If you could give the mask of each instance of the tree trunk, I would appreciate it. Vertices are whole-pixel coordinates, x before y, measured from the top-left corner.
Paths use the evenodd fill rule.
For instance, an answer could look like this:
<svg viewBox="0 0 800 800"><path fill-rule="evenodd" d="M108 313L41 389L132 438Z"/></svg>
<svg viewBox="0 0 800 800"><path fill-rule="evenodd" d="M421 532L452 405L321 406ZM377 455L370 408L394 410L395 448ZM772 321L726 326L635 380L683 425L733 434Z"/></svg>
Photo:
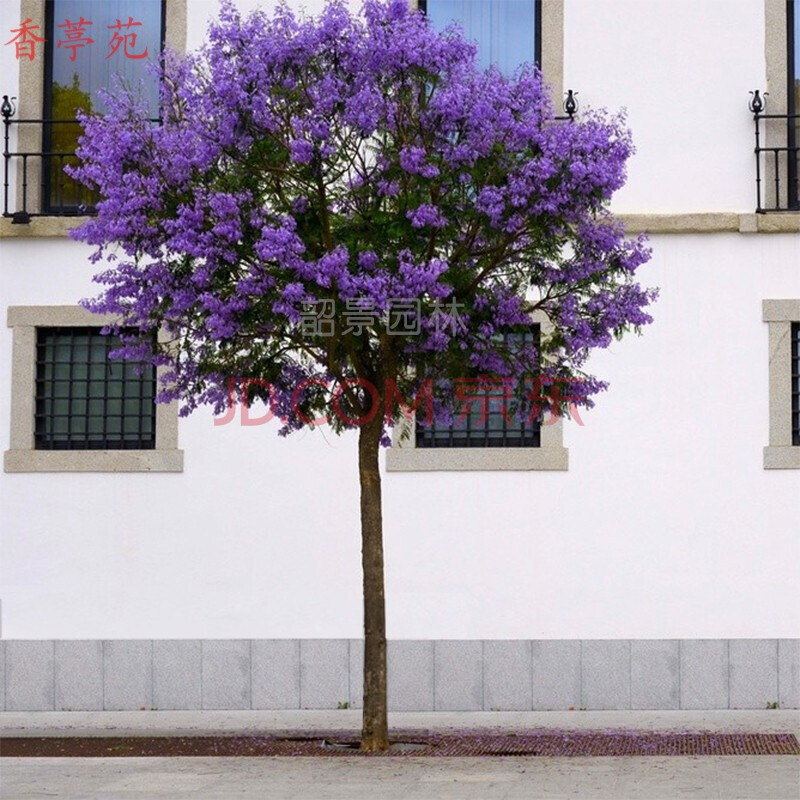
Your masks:
<svg viewBox="0 0 800 800"><path fill-rule="evenodd" d="M382 523L381 481L379 469L379 454L382 425L381 413L377 413L374 419L359 428L359 469L361 496L362 559L365 645L364 662L364 694L361 751L388 750L387 687L387 661Z"/></svg>

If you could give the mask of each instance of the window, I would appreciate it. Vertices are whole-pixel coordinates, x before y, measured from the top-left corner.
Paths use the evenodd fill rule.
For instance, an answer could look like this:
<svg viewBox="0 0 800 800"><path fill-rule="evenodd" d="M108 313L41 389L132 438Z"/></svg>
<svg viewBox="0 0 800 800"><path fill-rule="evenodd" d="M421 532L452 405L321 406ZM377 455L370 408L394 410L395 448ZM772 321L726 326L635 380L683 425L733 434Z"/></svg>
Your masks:
<svg viewBox="0 0 800 800"><path fill-rule="evenodd" d="M769 444L764 449L764 469L800 469L800 299L763 300L763 320L769 324Z"/></svg>
<svg viewBox="0 0 800 800"><path fill-rule="evenodd" d="M427 0L420 5L436 28L442 29L454 21L461 23L467 38L477 41L479 62L484 67L494 64L509 75L523 62L541 63L541 0Z"/></svg>
<svg viewBox="0 0 800 800"><path fill-rule="evenodd" d="M156 376L153 367L109 357L109 352L119 345L118 337L101 335L99 325L112 321L75 306L18 307L8 309L8 324L13 330L11 421L10 449L5 453L5 472L92 472L183 471L183 453L178 448L177 404L155 404Z"/></svg>
<svg viewBox="0 0 800 800"><path fill-rule="evenodd" d="M464 412L450 425L436 424L424 425L418 420L416 427L416 448L467 447L539 447L541 440L540 422L537 416L532 420L532 409L528 403L518 409L514 409L505 386L499 384L486 389L479 389L467 385L465 394L474 400L465 404ZM519 337L523 341L532 343L538 340L538 329ZM512 336L506 336L507 343Z"/></svg>
<svg viewBox="0 0 800 800"><path fill-rule="evenodd" d="M418 427L414 421L403 421L395 427L393 448L387 452L387 471L462 470L567 470L569 453L562 443L562 419L549 419L541 426L537 420L529 424L515 423L513 412L507 414L513 422L507 422L502 408L505 404L504 392L499 388L496 399L488 399L488 418L484 424L476 424L485 411L476 403L460 425ZM434 26L441 29L455 21L461 24L467 37L477 41L479 62L484 66L495 63L504 73L512 73L522 62L534 62L540 65L545 81L552 87L555 104L560 105L563 87L563 0L417 0L418 9L427 14ZM549 323L544 317L536 322L544 326Z"/></svg>
<svg viewBox="0 0 800 800"><path fill-rule="evenodd" d="M99 328L37 328L37 361L35 431L35 448L47 450L105 449L155 449L155 374L152 366L108 357L109 353L123 344L118 336L102 335Z"/></svg>
<svg viewBox="0 0 800 800"><path fill-rule="evenodd" d="M79 213L82 207L91 206L94 200L92 193L64 173L64 166L77 163L74 154L81 131L80 124L65 121L75 119L78 111L107 111L99 92L114 88L115 76L144 95L152 117L158 117L158 90L156 78L151 69L158 59L163 46L164 24L164 0L106 0L91 2L84 0L47 0L46 11L44 118L53 122L44 124L43 133L43 169L45 210L61 213ZM82 40L93 39L92 43L71 49L62 45L79 32ZM92 24L78 25L84 19Z"/></svg>
<svg viewBox="0 0 800 800"><path fill-rule="evenodd" d="M418 427L415 420L402 420L395 426L392 447L387 453L386 467L388 471L474 471L483 470L498 471L553 470L562 471L568 469L568 450L563 445L563 418L553 418L546 413L543 422L536 420L529 424L515 421L515 417L524 415L524 411L515 413L507 402L503 388L491 391L487 407L478 402L471 404L470 413L460 425ZM525 336L533 337L550 332L550 322L544 313L538 312L534 316L534 332ZM480 417L488 407L488 420L478 425ZM505 420L504 407L511 422Z"/></svg>
<svg viewBox="0 0 800 800"><path fill-rule="evenodd" d="M564 17L563 0L416 0L417 5L432 21L437 28L443 28L455 20L461 24L467 37L478 42L478 59L485 66L494 62L503 72L510 73L522 62L535 62L541 67L545 82L553 89L552 99L556 108L560 108L563 98L563 51L564 47L563 24Z"/></svg>
<svg viewBox="0 0 800 800"><path fill-rule="evenodd" d="M4 216L29 225L25 235L63 235L71 224L52 218L84 213L95 202L92 194L63 173L63 167L74 161L74 150L81 127L72 121L78 108L102 109L97 96L97 89L110 86L110 75L116 74L150 100L156 118L155 82L146 65L158 57L163 44L177 52L186 51L187 0L19 0L20 19L29 18L41 27L40 34L48 39L32 60L25 58L19 60L19 89L14 93L18 98L16 113L9 119L16 136L16 148L9 153L6 163L11 191L6 195ZM94 41L74 50L75 60L71 61L72 49L58 44L59 40L68 41L67 29L58 26L82 20L92 21L82 36ZM116 36L117 51L110 57L112 39ZM126 57L125 48L131 56L141 55L147 49L147 58ZM126 28L130 19L142 25ZM44 122L52 119L66 119L63 123ZM136 33L135 41L124 37ZM122 28L116 30L117 18Z"/></svg>

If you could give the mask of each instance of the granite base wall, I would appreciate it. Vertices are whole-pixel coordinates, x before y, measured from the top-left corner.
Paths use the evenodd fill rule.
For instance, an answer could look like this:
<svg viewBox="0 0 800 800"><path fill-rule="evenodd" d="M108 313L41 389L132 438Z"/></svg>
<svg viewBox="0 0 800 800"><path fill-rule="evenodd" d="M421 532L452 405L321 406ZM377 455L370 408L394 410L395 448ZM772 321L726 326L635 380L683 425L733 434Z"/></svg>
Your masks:
<svg viewBox="0 0 800 800"><path fill-rule="evenodd" d="M783 709L800 707L800 639L638 640L398 640L389 642L389 708L398 711L704 709L764 709L775 702ZM172 709L323 709L362 706L362 640L0 640L0 710L16 711Z"/></svg>

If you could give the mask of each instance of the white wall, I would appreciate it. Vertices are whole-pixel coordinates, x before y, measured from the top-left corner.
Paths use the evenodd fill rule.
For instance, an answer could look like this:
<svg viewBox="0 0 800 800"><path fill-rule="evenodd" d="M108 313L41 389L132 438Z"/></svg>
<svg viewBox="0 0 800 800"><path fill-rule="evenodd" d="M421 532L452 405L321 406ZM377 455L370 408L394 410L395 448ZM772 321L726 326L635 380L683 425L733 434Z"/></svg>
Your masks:
<svg viewBox="0 0 800 800"><path fill-rule="evenodd" d="M767 442L767 326L761 322L761 299L800 296L800 246L795 235L654 236L652 262L642 272L644 282L662 287L653 326L597 355L593 367L612 384L594 412L581 414L586 425L565 424L571 465L568 473L393 473L385 476L388 624L391 638L656 638L797 637L800 627L796 588L800 583L800 473L763 470L761 450ZM186 471L179 475L1 475L0 496L2 635L7 638L355 637L360 635L360 556L355 438L319 430L279 439L275 427L216 427L203 411L180 424ZM580 90L584 104L627 107L639 151L615 208L628 212L753 210L752 142L746 90L764 85L763 4L754 0L566 0L566 85ZM92 292L86 247L62 240L0 240L0 306L72 303ZM0 337L0 450L8 447L11 332L2 326ZM190 0L189 43L201 42L207 0ZM14 2L0 5L0 28L17 27ZM15 80L14 61L2 81Z"/></svg>
<svg viewBox="0 0 800 800"><path fill-rule="evenodd" d="M756 0L565 0L565 86L578 90L581 104L612 109L626 107L637 150L629 169L629 182L616 198L614 208L619 212L753 211L755 190L753 122L747 107L750 89L766 89L764 1Z"/></svg>
<svg viewBox="0 0 800 800"><path fill-rule="evenodd" d="M767 349L759 302L765 297L798 296L796 236L657 236L647 280L663 289L654 323L641 338L629 338L597 356L593 367L613 384L593 412L581 414L585 425L565 424L571 464L568 473L501 473L387 474L385 484L389 632L392 637L508 638L797 636L796 586L800 583L800 496L796 472L763 471L761 449L767 441ZM10 637L352 637L360 631L360 591L356 454L352 435L339 439L323 430L279 439L275 425L214 427L209 414L200 413L180 425L186 464L183 475L4 475L2 479L2 565L3 635ZM67 303L90 292L82 246L57 242L5 241L2 260L2 304ZM2 385L9 387L10 331L2 330ZM1 419L8 420L7 390L0 395ZM2 425L0 446L7 447L7 425Z"/></svg>

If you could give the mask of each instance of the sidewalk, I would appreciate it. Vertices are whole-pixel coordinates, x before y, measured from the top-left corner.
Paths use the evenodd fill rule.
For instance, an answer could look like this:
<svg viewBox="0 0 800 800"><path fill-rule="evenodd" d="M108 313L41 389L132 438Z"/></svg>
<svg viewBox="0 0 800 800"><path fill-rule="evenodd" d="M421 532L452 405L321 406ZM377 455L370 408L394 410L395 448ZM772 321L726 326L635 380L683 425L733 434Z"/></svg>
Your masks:
<svg viewBox="0 0 800 800"><path fill-rule="evenodd" d="M360 730L361 710L233 711L207 711L0 712L0 733L5 736L134 735L188 735L205 732L243 733L293 731ZM441 731L470 728L528 729L532 728L662 730L767 733L794 733L800 740L800 710L721 710L717 711L560 711L538 712L395 712L389 714L390 728L407 729L427 729Z"/></svg>
<svg viewBox="0 0 800 800"><path fill-rule="evenodd" d="M42 797L169 800L184 798L250 798L326 800L435 800L449 798L484 800L550 798L628 799L695 798L770 800L797 800L800 796L800 758L788 756L648 757L610 758L550 758L534 757L365 759L361 758L227 758L1 759L0 798L22 800ZM359 729L360 711L227 712L136 712L2 713L0 727L4 736L180 734L347 730ZM395 713L389 721L394 728L438 730L477 728L529 729L533 728L665 730L800 734L800 713L793 711L680 712L553 712Z"/></svg>

